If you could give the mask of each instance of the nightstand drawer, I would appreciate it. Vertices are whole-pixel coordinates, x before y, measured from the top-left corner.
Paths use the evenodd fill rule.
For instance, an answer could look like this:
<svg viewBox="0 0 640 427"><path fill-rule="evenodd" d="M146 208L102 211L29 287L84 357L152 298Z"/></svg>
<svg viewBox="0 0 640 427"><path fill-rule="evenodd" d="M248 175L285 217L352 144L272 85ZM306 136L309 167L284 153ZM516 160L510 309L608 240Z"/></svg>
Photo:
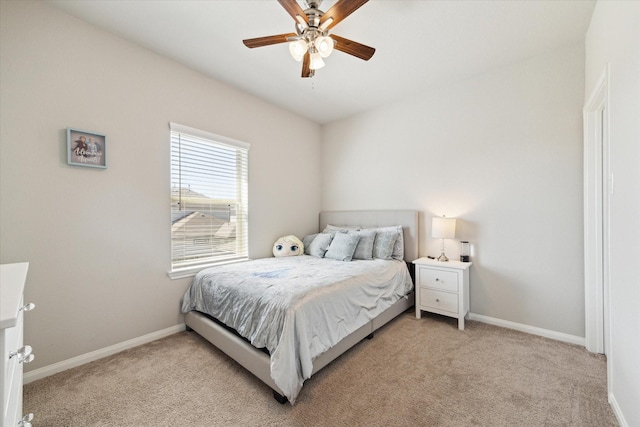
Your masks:
<svg viewBox="0 0 640 427"><path fill-rule="evenodd" d="M447 271L419 266L420 271L418 275L419 279L419 286L425 286L453 292L458 292L458 274L454 271Z"/></svg>
<svg viewBox="0 0 640 427"><path fill-rule="evenodd" d="M419 301L420 307L425 307L435 309L442 310L456 314L458 313L458 295L446 292L437 291L428 289L422 289L420 292L420 299Z"/></svg>

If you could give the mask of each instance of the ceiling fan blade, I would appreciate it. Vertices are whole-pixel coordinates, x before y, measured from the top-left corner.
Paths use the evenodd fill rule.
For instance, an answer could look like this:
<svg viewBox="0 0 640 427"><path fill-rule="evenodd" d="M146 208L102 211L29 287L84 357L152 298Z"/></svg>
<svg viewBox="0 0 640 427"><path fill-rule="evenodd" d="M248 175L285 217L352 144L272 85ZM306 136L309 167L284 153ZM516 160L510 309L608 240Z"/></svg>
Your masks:
<svg viewBox="0 0 640 427"><path fill-rule="evenodd" d="M334 49L341 51L367 61L373 56L375 52L375 48L370 47L354 41L333 34L328 35L335 41Z"/></svg>
<svg viewBox="0 0 640 427"><path fill-rule="evenodd" d="M360 7L365 4L369 0L339 0L320 18L320 26L331 17L333 21L324 27L326 29L330 29L336 25Z"/></svg>
<svg viewBox="0 0 640 427"><path fill-rule="evenodd" d="M298 35L294 33L288 33L286 34L282 34L270 36L261 37L243 40L244 45L249 48L253 48L265 46L275 44L283 43L287 42L289 37L294 37Z"/></svg>
<svg viewBox="0 0 640 427"><path fill-rule="evenodd" d="M314 76L313 75L313 70L311 70L310 65L310 56L309 52L306 52L304 56L303 61L302 72L301 77L305 78Z"/></svg>
<svg viewBox="0 0 640 427"><path fill-rule="evenodd" d="M298 21L297 16L300 16L304 21L304 22L308 24L308 18L304 12L304 11L299 5L296 0L277 0L280 4L289 14L294 20Z"/></svg>

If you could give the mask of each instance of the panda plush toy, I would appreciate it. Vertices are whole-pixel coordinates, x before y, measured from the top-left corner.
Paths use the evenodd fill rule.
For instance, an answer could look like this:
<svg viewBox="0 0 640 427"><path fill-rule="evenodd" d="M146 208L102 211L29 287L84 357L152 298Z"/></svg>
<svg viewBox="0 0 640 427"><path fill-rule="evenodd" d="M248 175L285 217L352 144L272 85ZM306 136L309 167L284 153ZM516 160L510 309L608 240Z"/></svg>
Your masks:
<svg viewBox="0 0 640 427"><path fill-rule="evenodd" d="M289 236L284 236L277 239L273 246L273 255L276 257L281 257L303 255L304 253L304 244L296 236L292 235L287 235Z"/></svg>

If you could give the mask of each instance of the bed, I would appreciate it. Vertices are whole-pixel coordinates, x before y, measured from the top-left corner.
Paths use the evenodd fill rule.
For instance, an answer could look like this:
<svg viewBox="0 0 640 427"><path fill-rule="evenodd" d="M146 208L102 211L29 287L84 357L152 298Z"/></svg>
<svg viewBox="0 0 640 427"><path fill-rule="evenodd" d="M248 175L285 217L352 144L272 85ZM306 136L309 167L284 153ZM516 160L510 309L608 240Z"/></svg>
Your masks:
<svg viewBox="0 0 640 427"><path fill-rule="evenodd" d="M306 255L302 256L256 260L230 267L207 269L197 275L181 302L187 328L199 334L256 376L271 388L276 399L281 403L288 401L293 404L305 380L363 339L372 337L374 331L414 305L414 295L411 279L407 280L413 260L417 258L418 244L418 212L411 210L387 210L383 211L322 211L319 217L319 232L331 225L336 227L377 228L391 226L401 226L403 260L356 260L349 262L318 258ZM335 277L328 282L322 270L335 272ZM267 299L264 295L278 294L277 302ZM258 292L257 296L250 298L247 292ZM231 287L240 294L231 297ZM376 292L375 303L368 297ZM215 288L210 288L211 282L216 282Z"/></svg>

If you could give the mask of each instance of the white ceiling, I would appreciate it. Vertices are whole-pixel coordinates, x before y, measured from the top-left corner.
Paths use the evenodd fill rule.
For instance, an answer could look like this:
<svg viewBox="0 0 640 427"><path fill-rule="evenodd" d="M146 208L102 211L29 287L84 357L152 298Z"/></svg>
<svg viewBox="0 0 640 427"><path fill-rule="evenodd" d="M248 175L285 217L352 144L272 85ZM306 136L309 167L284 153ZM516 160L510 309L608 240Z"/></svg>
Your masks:
<svg viewBox="0 0 640 427"><path fill-rule="evenodd" d="M47 0L52 4L91 23L224 82L320 123L325 123L352 115L428 89L457 81L564 46L581 42L584 38L596 0L504 0L426 1L372 0L334 27L330 32L376 48L376 53L370 61L364 61L337 51L325 60L326 66L310 79L300 78L301 64L291 58L286 43L248 50L242 43L243 39L291 32L295 32L293 20L275 0L173 0ZM327 11L336 0L325 0L319 9ZM307 7L299 0L302 9Z"/></svg>

